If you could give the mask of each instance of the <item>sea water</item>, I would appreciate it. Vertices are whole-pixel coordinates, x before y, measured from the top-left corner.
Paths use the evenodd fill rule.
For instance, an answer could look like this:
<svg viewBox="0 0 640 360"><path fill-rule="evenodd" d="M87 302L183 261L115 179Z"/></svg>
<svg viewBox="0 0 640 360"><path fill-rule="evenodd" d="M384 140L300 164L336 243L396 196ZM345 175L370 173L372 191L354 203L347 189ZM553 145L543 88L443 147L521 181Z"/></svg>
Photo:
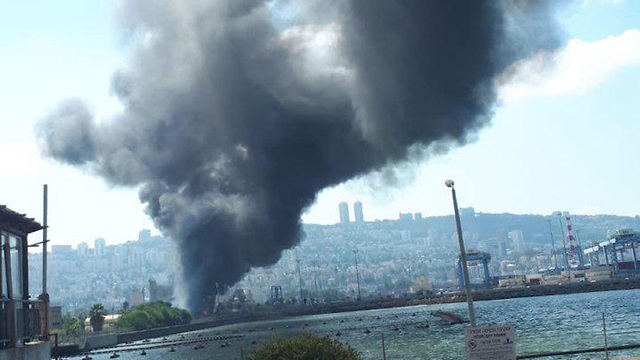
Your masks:
<svg viewBox="0 0 640 360"><path fill-rule="evenodd" d="M237 339L205 342L203 349L195 350L193 345L175 346L175 352L169 352L169 348L148 349L145 357L138 351L124 352L125 347L114 348L113 351L119 351L120 359L201 360L239 359L241 353L248 354L255 348L277 337L288 337L304 331L333 338L358 350L364 359L382 359L382 336L384 333L387 360L464 359L464 328L469 324L445 325L429 313L435 310L450 311L467 318L466 303L451 304L407 307L299 317L282 320L264 321L229 325L181 335L175 335L145 343L137 342L134 346L149 346L169 340L196 339L214 336L242 335ZM516 329L516 353L520 355L544 352L604 347L601 313L605 314L609 346L632 344L640 344L640 290L615 291L487 301L475 302L478 325L499 324L513 324ZM604 353L551 357L546 359L604 359ZM640 349L611 353L612 357L640 355ZM92 355L94 360L109 359L109 354Z"/></svg>

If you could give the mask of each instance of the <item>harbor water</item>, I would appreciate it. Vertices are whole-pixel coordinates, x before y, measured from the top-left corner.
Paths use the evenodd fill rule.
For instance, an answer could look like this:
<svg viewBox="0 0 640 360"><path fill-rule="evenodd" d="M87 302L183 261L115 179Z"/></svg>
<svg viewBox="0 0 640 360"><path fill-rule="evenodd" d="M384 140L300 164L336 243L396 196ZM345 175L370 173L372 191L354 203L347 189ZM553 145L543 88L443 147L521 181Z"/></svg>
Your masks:
<svg viewBox="0 0 640 360"><path fill-rule="evenodd" d="M119 359L202 360L238 359L242 353L247 354L254 348L277 337L287 337L303 331L329 336L360 351L365 360L382 359L381 334L384 334L387 360L464 359L464 327L469 324L449 325L440 324L439 319L429 314L435 310L445 310L466 317L466 303L454 304L419 306L300 317L283 320L236 324L159 339L117 347L108 351L118 351ZM640 290L628 290L476 302L477 321L479 325L496 324L513 324L516 328L516 350L518 355L556 351L603 347L602 312L606 317L609 346L632 344L640 344ZM196 340L210 337L231 335L240 337L233 339L203 342L204 348L196 350L194 344L173 347L176 352L169 352L169 347L162 347L146 350L147 356L142 356L140 350L127 352L126 348L134 347L161 345L174 340ZM604 359L604 353L551 357L547 359ZM640 356L640 349L611 353L612 357ZM91 355L96 360L109 358L110 354Z"/></svg>

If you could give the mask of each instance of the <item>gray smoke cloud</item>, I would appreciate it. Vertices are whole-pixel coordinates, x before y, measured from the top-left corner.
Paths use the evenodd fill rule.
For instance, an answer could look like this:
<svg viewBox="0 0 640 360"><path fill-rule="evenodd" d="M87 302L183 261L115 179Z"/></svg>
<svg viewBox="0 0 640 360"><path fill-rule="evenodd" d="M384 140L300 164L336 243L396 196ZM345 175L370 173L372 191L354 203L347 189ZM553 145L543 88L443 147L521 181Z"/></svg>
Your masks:
<svg viewBox="0 0 640 360"><path fill-rule="evenodd" d="M439 150L463 143L489 121L496 102L496 78L517 60L557 45L551 1L441 0L380 0L308 1L223 0L215 1L143 0L123 3L118 16L132 49L129 65L113 76L112 89L124 106L122 113L107 121L95 122L93 112L81 100L66 100L40 122L37 131L44 154L59 161L88 169L111 184L139 187L139 196L158 228L178 241L190 309L199 311L209 308L216 294L239 281L251 268L275 264L283 251L301 240L300 216L320 190L407 159L411 152L437 143Z"/></svg>

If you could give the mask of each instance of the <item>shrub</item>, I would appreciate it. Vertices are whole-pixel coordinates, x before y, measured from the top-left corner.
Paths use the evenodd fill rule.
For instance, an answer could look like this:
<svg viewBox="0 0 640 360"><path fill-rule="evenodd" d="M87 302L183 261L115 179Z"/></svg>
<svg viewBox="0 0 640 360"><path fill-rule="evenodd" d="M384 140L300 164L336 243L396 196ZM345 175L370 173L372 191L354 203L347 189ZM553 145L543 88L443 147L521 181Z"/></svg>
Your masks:
<svg viewBox="0 0 640 360"><path fill-rule="evenodd" d="M360 354L349 346L345 347L339 342L326 337L321 337L308 333L303 333L293 338L287 339L279 339L272 343L267 344L256 350L246 359L250 360L362 360Z"/></svg>

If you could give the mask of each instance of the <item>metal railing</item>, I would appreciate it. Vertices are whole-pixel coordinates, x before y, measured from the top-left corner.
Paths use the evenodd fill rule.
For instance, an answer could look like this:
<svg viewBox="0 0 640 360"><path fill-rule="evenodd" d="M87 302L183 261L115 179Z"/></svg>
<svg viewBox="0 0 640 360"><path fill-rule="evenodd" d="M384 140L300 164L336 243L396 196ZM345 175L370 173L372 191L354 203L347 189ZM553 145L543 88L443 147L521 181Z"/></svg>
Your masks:
<svg viewBox="0 0 640 360"><path fill-rule="evenodd" d="M36 301L17 299L0 299L0 349L5 348L13 347L19 342L23 343L31 341L42 340L46 338L43 333L42 319L42 315L44 308L44 303L41 301Z"/></svg>
<svg viewBox="0 0 640 360"><path fill-rule="evenodd" d="M37 339L40 338L40 325L41 327L40 315L41 309L34 306L31 302L28 303L23 303L24 308L16 310L17 330L18 339L27 340Z"/></svg>

